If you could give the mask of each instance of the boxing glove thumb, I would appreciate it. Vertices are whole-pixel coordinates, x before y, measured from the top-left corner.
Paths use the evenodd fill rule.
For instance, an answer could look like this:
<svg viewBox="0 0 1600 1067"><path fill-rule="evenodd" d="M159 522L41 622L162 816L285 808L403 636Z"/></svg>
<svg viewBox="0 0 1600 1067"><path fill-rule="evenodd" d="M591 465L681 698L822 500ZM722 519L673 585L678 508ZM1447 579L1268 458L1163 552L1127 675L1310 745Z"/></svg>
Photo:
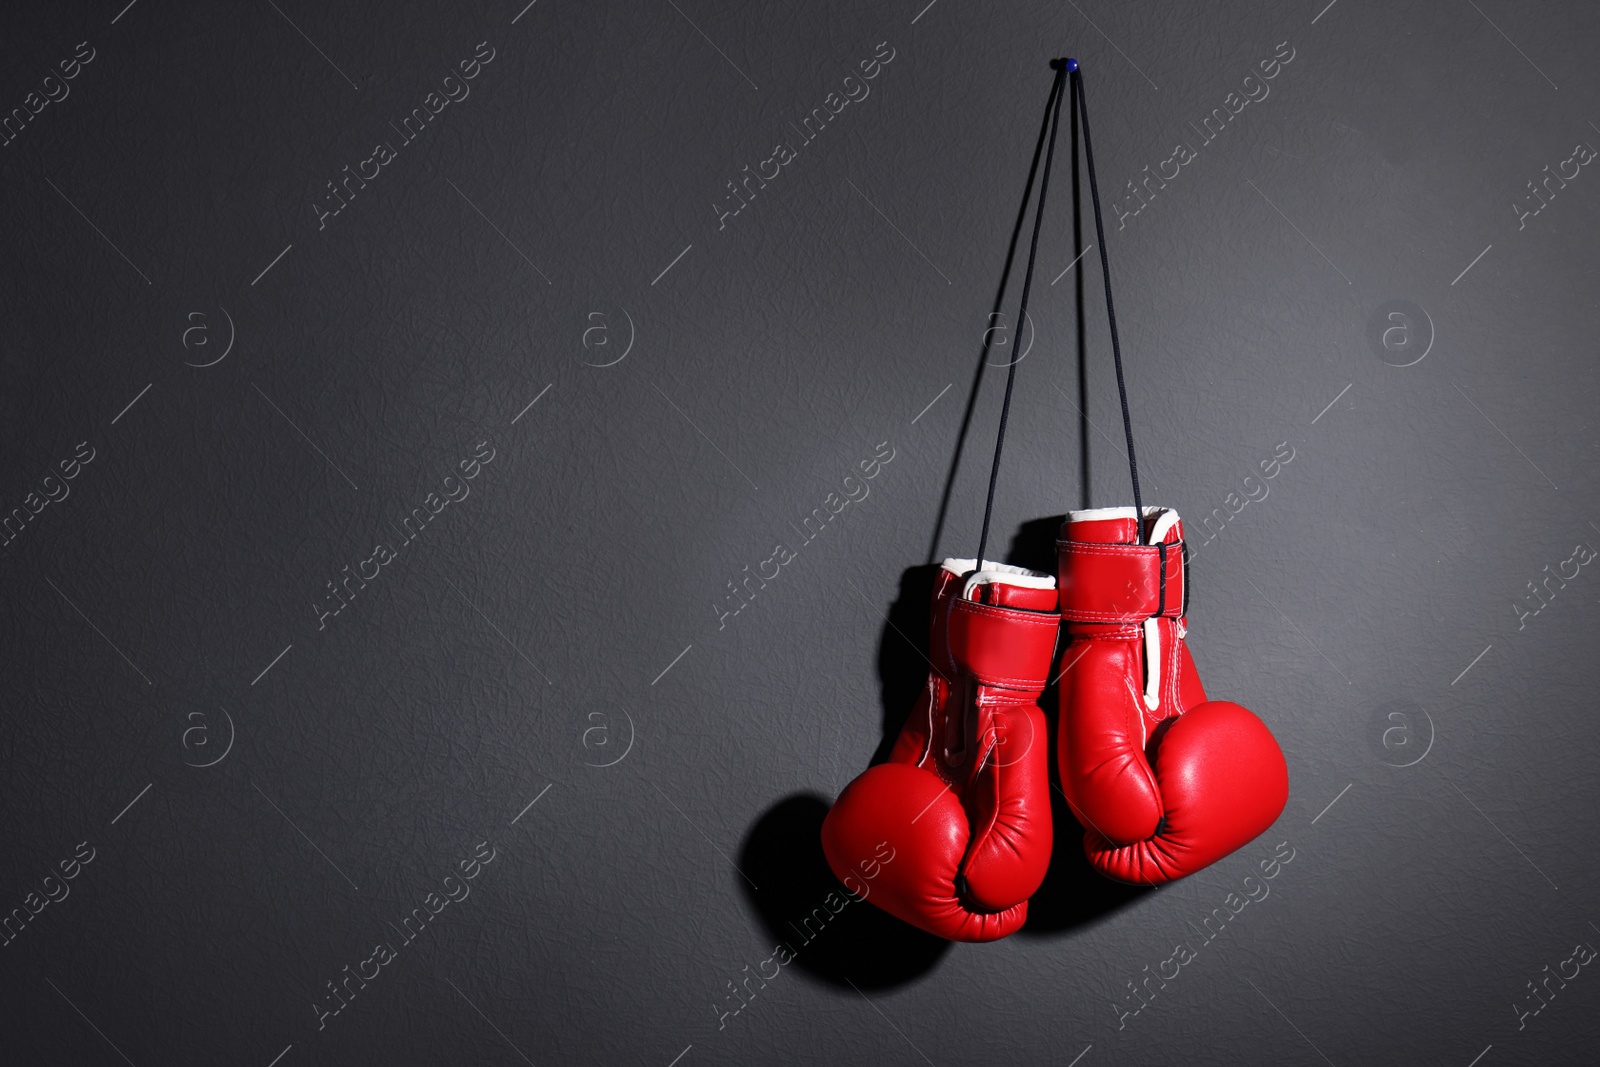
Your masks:
<svg viewBox="0 0 1600 1067"><path fill-rule="evenodd" d="M1085 837L1085 849L1091 864L1105 875L1127 883L1156 884L1183 877L1221 859L1261 834L1274 822L1286 803L1288 791L1287 764L1273 735L1258 717L1236 703L1210 700L1162 723L1151 738L1150 761L1165 811L1153 835L1129 844L1116 844L1091 827Z"/></svg>

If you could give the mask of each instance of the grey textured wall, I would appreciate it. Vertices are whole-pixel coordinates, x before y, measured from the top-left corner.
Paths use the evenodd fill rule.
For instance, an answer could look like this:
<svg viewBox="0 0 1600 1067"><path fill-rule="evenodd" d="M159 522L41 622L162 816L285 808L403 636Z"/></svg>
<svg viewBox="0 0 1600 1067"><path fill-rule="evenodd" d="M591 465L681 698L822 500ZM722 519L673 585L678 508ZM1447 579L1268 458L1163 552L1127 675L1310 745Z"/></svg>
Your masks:
<svg viewBox="0 0 1600 1067"><path fill-rule="evenodd" d="M0 978L7 1062L48 1064L711 1063L1594 1063L1600 1030L1595 834L1596 381L1597 13L1593 5L1420 2L716 5L712 3L215 4L98 0L0 14L3 216L4 647ZM1293 795L1272 831L1214 868L1160 891L1123 890L1088 874L1064 812L1052 872L1021 935L992 946L945 946L854 904L746 1003L732 993L831 889L815 835L827 802L868 763L913 700L930 558L973 553L1002 380L993 366L1026 345L995 522L1007 558L1049 566L1054 523L1068 507L1128 503L1096 255L1083 187L1075 237L1069 158L1057 170L1029 326L1011 335L1020 256L999 299L1055 54L1084 61L1147 496L1219 531L1196 550L1192 646L1209 690L1261 713L1286 750ZM1266 862L1276 876L1209 941L1201 923ZM730 591L781 545L795 557L744 607ZM1129 991L1182 944L1195 957L1147 1004ZM833 92L843 109L810 141L800 125ZM849 495L810 541L801 520ZM750 200L727 183L777 168Z"/></svg>

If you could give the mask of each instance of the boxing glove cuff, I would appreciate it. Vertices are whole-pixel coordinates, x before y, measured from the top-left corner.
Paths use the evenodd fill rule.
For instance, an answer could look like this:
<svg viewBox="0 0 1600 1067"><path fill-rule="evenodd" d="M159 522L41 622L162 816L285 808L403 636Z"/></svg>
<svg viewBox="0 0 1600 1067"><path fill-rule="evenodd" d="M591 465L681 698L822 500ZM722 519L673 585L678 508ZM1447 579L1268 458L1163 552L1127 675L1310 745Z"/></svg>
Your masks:
<svg viewBox="0 0 1600 1067"><path fill-rule="evenodd" d="M1045 687L1058 634L1060 616L1054 612L1023 611L962 600L953 604L949 627L950 650L957 662L982 684L998 688L1030 691L1036 694Z"/></svg>
<svg viewBox="0 0 1600 1067"><path fill-rule="evenodd" d="M1186 614L1187 598L1186 564L1187 550L1184 541L1151 545L1117 545L1064 541L1057 544L1062 575L1067 576L1059 592L1063 618L1071 622L1109 623L1138 622L1155 617L1180 618ZM1074 567L1074 560L1093 557L1094 567Z"/></svg>

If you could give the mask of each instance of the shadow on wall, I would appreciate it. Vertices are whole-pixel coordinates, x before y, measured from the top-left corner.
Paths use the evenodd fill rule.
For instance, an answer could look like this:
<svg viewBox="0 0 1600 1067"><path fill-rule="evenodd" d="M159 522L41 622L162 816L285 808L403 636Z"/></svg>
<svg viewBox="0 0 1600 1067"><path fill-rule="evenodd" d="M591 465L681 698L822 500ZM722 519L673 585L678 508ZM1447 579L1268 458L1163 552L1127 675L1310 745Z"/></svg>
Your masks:
<svg viewBox="0 0 1600 1067"><path fill-rule="evenodd" d="M829 868L821 844L821 828L830 803L816 793L800 793L785 798L766 811L752 826L741 849L740 866L760 890L741 879L739 883L774 943L785 943L795 956L788 966L848 991L850 982L864 991L902 986L930 972L952 944L905 923L868 903L851 899Z"/></svg>
<svg viewBox="0 0 1600 1067"><path fill-rule="evenodd" d="M789 946L795 969L841 988L882 989L905 985L931 972L952 945L849 896L828 865L821 844L821 829L830 802L809 791L786 797L764 812L751 827L741 847L740 866L757 888L741 878L737 882L774 941ZM945 484L937 508L927 563L906 569L880 635L878 655L883 735L870 764L884 762L924 686L930 665L928 655L929 611L941 538L995 331L985 331ZM1046 879L1031 900L1023 935L1048 937L1078 929L1151 893L1150 889L1111 882L1092 870L1082 850L1082 833L1059 788L1055 764L1057 694L1053 683L1040 698L1049 724L1051 796L1055 846ZM1027 520L1014 534L1005 562L1052 574L1056 572L1055 540L1064 515ZM1083 327L1083 269L1075 273L1080 507L1088 507L1089 453L1086 344ZM1002 306L1041 159L1048 125L1048 108L1035 150L992 310L996 315ZM1079 199L1077 113L1071 106L1073 249L1084 248Z"/></svg>

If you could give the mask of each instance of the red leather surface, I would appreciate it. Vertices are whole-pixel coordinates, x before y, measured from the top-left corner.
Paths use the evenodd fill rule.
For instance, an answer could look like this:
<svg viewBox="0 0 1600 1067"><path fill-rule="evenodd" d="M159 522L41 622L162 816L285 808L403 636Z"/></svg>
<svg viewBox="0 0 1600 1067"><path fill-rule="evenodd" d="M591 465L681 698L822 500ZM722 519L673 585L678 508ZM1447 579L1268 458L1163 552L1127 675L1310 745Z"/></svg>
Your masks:
<svg viewBox="0 0 1600 1067"><path fill-rule="evenodd" d="M1093 865L1108 877L1151 885L1194 873L1253 839L1274 822L1287 801L1287 771L1280 749L1261 720L1237 704L1208 701L1182 634L1187 620L1168 617L1157 618L1160 681L1154 710L1144 701L1148 664L1142 623L1157 606L1151 599L1142 600L1149 614L1128 613L1125 604L1140 602L1137 587L1130 598L1128 552L1140 549L1113 543L1135 536L1132 516L1067 523L1062 530L1059 579L1069 611L1081 616L1064 623L1069 642L1062 657L1058 762L1063 791L1085 830L1085 848ZM1182 541L1181 522L1163 538L1172 545ZM1085 622L1083 616L1117 621Z"/></svg>
<svg viewBox="0 0 1600 1067"><path fill-rule="evenodd" d="M1058 542L1061 611L1064 619L1093 622L1138 621L1160 614L1173 618L1180 617L1184 604L1184 563L1181 543L1168 542L1166 546L1113 545L1067 540Z"/></svg>
<svg viewBox="0 0 1600 1067"><path fill-rule="evenodd" d="M1026 917L1026 895L1003 910L985 911L962 900L955 883L970 837L968 818L960 799L935 775L913 765L888 763L869 769L844 789L822 827L823 848L833 870L843 880L857 864L872 858L884 841L895 851L870 886L866 900L896 917L944 938L959 941L989 941L1004 937L1021 927ZM858 877L849 884L863 884Z"/></svg>
<svg viewBox="0 0 1600 1067"><path fill-rule="evenodd" d="M942 569L933 595L930 655L933 671L886 764L869 769L843 791L824 822L821 839L831 867L841 880L887 842L897 856L876 877L868 899L889 913L943 938L962 941L989 941L1012 934L1026 920L1027 900L1043 881L1052 849L1046 724L1036 702L1046 681L1059 625L1054 592L998 583L973 590L978 603L960 598L964 580Z"/></svg>
<svg viewBox="0 0 1600 1067"><path fill-rule="evenodd" d="M958 600L952 603L947 635L951 654L967 672L986 684L1024 690L1043 690L1059 632L1059 617L1053 612L1024 611Z"/></svg>
<svg viewBox="0 0 1600 1067"><path fill-rule="evenodd" d="M1064 792L1078 820L1114 842L1139 841L1154 833L1163 811L1161 791L1145 754L1145 737L1157 723L1148 718L1141 698L1141 651L1137 628L1119 628L1091 634L1075 634L1065 654L1067 666L1058 684L1061 713L1058 736L1060 776Z"/></svg>
<svg viewBox="0 0 1600 1067"><path fill-rule="evenodd" d="M1219 860L1264 832L1284 809L1288 794L1287 766L1280 749L1266 725L1250 711L1232 702L1206 702L1187 711L1165 730L1154 765L1167 823L1162 833L1127 843L1114 842L1091 829L1085 835L1085 849L1092 865L1112 879L1154 885L1191 874Z"/></svg>
<svg viewBox="0 0 1600 1067"><path fill-rule="evenodd" d="M1077 520L1069 519L1061 528L1061 539L1112 544L1131 544L1135 542L1136 527L1131 515L1123 517ZM1147 516L1144 525L1147 530L1151 525L1151 517Z"/></svg>
<svg viewBox="0 0 1600 1067"><path fill-rule="evenodd" d="M972 592L973 602L1040 612L1053 612L1057 610L1058 596L1056 588L1040 588L996 582L979 585Z"/></svg>

